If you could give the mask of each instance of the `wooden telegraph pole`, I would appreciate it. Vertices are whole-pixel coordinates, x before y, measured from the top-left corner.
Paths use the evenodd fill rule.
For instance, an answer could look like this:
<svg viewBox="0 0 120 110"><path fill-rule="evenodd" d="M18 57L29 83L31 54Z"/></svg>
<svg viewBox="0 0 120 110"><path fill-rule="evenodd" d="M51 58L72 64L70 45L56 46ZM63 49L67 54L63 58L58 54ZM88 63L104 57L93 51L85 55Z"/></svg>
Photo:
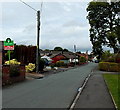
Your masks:
<svg viewBox="0 0 120 110"><path fill-rule="evenodd" d="M39 47L39 42L40 28L40 11L37 11L37 44L36 57L36 71L38 74L39 70L39 62L40 58Z"/></svg>

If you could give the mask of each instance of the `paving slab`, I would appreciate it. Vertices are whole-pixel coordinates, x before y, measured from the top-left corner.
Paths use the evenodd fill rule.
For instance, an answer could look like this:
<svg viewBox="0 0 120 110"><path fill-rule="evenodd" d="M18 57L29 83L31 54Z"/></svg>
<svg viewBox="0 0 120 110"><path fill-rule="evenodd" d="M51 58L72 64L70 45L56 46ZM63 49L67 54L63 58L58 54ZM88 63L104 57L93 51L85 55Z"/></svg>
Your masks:
<svg viewBox="0 0 120 110"><path fill-rule="evenodd" d="M88 82L82 92L75 106L75 108L111 108L113 110L115 109L115 107L113 103L112 99L108 91L108 89L101 73L95 73L97 74L93 74L88 81Z"/></svg>

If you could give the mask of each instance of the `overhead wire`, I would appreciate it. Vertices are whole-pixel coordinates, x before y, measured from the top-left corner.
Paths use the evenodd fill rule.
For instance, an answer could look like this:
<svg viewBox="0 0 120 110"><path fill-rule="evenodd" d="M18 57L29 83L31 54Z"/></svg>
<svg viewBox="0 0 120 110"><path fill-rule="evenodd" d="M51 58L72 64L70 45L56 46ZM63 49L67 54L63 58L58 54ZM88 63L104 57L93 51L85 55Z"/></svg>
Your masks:
<svg viewBox="0 0 120 110"><path fill-rule="evenodd" d="M24 2L25 1L19 0L20 1L29 7L35 11L38 11L36 9Z"/></svg>

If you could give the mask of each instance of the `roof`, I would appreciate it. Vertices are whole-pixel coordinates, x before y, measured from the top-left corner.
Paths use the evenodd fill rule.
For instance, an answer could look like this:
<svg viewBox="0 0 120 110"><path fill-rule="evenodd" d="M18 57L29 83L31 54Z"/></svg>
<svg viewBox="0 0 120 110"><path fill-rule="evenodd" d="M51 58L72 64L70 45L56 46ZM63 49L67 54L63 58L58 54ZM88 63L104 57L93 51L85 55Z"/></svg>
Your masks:
<svg viewBox="0 0 120 110"><path fill-rule="evenodd" d="M52 50L50 51L42 51L40 52L42 56L45 55L50 56L48 57L52 58L56 56L61 54L62 55L66 57L67 58L71 59L75 58L75 53L71 52L57 51Z"/></svg>

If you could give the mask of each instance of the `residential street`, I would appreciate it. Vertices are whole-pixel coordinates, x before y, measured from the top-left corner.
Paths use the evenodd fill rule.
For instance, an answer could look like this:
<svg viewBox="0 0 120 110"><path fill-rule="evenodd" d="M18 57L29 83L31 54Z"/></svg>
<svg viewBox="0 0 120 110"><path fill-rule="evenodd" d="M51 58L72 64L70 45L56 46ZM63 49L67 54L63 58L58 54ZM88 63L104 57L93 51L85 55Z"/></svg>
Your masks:
<svg viewBox="0 0 120 110"><path fill-rule="evenodd" d="M68 108L73 100L76 94L79 87L81 87L83 82L88 75L89 73L90 75L91 70L94 69L97 64L95 63L89 63L88 65L82 66L78 68L69 70L67 71L56 74L51 75L42 79L28 80L24 82L7 87L2 90L2 99L3 105L2 103L3 108Z"/></svg>

